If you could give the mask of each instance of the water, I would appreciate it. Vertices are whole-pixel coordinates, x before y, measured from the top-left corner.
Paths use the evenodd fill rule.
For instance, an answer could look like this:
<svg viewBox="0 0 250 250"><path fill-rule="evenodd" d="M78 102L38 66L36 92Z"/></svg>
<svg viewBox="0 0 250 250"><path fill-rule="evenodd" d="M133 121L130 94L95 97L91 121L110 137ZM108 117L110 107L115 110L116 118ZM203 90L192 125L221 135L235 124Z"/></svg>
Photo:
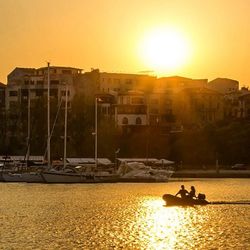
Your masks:
<svg viewBox="0 0 250 250"><path fill-rule="evenodd" d="M213 205L190 207L165 207L161 196L165 193L176 193L180 185L184 183L187 188L194 184L198 192L206 193L208 201L239 201L250 202L250 190L249 179L205 179L203 180L189 180L178 182L144 184L140 183L97 184L59 185L12 183L0 183L0 249L151 249L250 249L250 205L239 205L235 204L225 205Z"/></svg>

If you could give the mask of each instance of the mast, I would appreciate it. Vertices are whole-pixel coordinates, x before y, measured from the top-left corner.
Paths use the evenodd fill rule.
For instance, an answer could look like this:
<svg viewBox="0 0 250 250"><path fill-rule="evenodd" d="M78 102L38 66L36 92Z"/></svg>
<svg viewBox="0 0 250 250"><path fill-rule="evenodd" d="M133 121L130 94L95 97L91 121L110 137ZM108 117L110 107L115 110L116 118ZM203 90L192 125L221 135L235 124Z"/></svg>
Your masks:
<svg viewBox="0 0 250 250"><path fill-rule="evenodd" d="M30 103L31 105L30 90L30 78L29 76L28 87L28 105L27 109L28 107L27 123L27 146L26 161L27 166L28 164L30 153L30 110L31 106Z"/></svg>
<svg viewBox="0 0 250 250"><path fill-rule="evenodd" d="M51 160L50 151L50 64L48 61L47 68L48 72L47 73L47 93L48 91L47 96L47 123L48 121L47 128L47 155L48 167L50 167Z"/></svg>
<svg viewBox="0 0 250 250"><path fill-rule="evenodd" d="M95 97L95 166L96 168L98 163L97 160L98 162L97 157L97 141L98 143L97 138L97 110L98 112L97 107L98 103L98 99L99 98Z"/></svg>
<svg viewBox="0 0 250 250"><path fill-rule="evenodd" d="M68 85L66 82L66 88L65 86L66 91L64 92L66 92L65 101L65 119L64 123L65 121L64 128L64 153L63 164L63 168L67 167L66 166L66 162L67 146L67 117L68 101Z"/></svg>

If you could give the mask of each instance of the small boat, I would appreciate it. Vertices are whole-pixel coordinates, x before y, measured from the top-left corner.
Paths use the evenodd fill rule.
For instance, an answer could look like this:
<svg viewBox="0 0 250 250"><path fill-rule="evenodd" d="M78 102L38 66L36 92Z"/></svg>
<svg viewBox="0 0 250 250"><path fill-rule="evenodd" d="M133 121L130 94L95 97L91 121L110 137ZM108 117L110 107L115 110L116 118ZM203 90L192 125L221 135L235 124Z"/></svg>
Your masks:
<svg viewBox="0 0 250 250"><path fill-rule="evenodd" d="M199 194L197 199L193 199L188 197L186 198L182 198L169 194L164 194L162 198L166 202L166 206L187 206L202 205L206 205L210 203L205 199L205 195L201 194Z"/></svg>
<svg viewBox="0 0 250 250"><path fill-rule="evenodd" d="M120 178L119 178L121 182L167 182L172 175L174 171L170 168L171 169L154 169L150 166L148 166L141 162L122 162L119 167L117 173L119 174Z"/></svg>

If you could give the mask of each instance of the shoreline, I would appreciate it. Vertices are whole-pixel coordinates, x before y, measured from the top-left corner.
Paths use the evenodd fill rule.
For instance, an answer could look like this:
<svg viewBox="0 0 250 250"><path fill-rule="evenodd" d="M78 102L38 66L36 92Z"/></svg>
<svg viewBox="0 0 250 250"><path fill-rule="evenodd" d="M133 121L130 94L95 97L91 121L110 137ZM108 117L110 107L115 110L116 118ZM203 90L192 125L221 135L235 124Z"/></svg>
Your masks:
<svg viewBox="0 0 250 250"><path fill-rule="evenodd" d="M179 170L173 173L172 178L250 178L250 170L206 170L200 170L195 169L191 170Z"/></svg>

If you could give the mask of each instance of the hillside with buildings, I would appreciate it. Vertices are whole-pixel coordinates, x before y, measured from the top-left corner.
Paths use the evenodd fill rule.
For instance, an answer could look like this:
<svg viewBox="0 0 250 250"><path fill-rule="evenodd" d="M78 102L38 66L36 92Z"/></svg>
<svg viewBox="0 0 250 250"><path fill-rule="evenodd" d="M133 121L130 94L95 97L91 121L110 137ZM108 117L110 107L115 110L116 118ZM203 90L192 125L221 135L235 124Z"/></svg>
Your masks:
<svg viewBox="0 0 250 250"><path fill-rule="evenodd" d="M157 78L149 75L100 72L97 68L85 73L82 69L70 67L60 67L52 66L50 70L50 79L51 127L54 127L51 140L52 157L56 159L61 158L63 153L64 110L66 95L66 83L68 87L68 156L75 156L94 157L94 121L95 101L98 97L98 155L114 159L115 151L119 148L119 155L125 157L150 157L167 158L178 162L197 163L213 163L217 157L227 165L236 161L249 162L248 151L250 147L250 143L245 139L250 137L250 91L246 88L239 88L239 81L223 78L218 78L209 82L207 79L191 79L177 76ZM24 155L27 149L27 134L28 124L27 117L29 100L31 118L30 122L31 130L30 146L32 154L44 155L46 149L47 131L47 104L48 68L15 68L8 76L6 85L0 83L0 138L0 154L13 154Z"/></svg>

